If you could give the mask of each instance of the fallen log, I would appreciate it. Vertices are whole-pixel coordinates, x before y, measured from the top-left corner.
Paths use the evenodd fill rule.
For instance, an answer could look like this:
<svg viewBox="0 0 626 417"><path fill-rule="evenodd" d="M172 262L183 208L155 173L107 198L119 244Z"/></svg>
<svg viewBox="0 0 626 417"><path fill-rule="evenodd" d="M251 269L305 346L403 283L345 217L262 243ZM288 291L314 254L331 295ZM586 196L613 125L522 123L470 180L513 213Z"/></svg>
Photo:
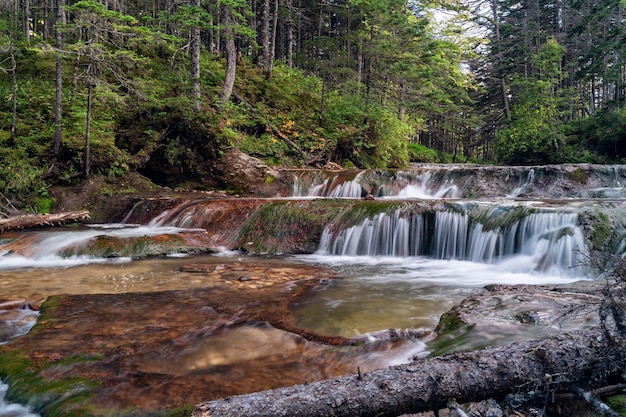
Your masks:
<svg viewBox="0 0 626 417"><path fill-rule="evenodd" d="M569 387L584 386L587 390L593 383L600 385L604 378L618 374L623 366L626 353L624 346L612 347L600 329L563 335L538 341L518 343L468 352L459 352L365 373L359 373L334 379L238 396L199 404L193 412L192 417L246 416L251 417L297 416L301 417L326 416L390 416L444 409L452 399L459 403L475 402L493 397L497 398L513 392L552 392Z"/></svg>
<svg viewBox="0 0 626 417"><path fill-rule="evenodd" d="M89 219L89 211L85 210L79 211L65 212L49 214L40 214L20 215L11 217L4 219L0 219L0 233L1 233L7 230L18 229L22 229L43 226L50 226L61 225L68 221L80 221Z"/></svg>

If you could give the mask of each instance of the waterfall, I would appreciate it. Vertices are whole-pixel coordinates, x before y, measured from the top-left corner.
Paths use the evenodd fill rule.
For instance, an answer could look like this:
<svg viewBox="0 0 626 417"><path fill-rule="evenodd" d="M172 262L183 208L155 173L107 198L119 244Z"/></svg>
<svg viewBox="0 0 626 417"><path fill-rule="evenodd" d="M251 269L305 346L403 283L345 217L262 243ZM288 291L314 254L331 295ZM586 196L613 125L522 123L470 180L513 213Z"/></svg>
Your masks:
<svg viewBox="0 0 626 417"><path fill-rule="evenodd" d="M517 197L524 192L532 189L532 187L535 175L535 171L532 167L528 172L527 176L524 182L514 189L505 197L513 198Z"/></svg>
<svg viewBox="0 0 626 417"><path fill-rule="evenodd" d="M422 224L423 220L419 215L414 216L409 219L401 217L398 210L391 215L380 213L371 219L366 219L363 223L344 229L336 237L331 227L325 227L320 242L320 249L317 253L354 256L358 255L407 256L415 256L420 247L414 243L420 240L423 228Z"/></svg>
<svg viewBox="0 0 626 417"><path fill-rule="evenodd" d="M460 197L460 192L459 188L449 176L444 174L440 174L438 179L432 171L421 172L399 171L396 176L396 182L404 187L397 192L398 197L417 198L427 199L438 198L456 198ZM382 185L378 195L395 195L385 189Z"/></svg>
<svg viewBox="0 0 626 417"><path fill-rule="evenodd" d="M409 169L393 170L357 170L335 171L328 173L292 176L291 191L293 196L308 197L359 198L369 193L378 198L456 199L461 198L490 198L494 197L515 198L573 198L622 199L626 198L626 165L592 165L588 164L505 167L491 166L479 166L466 164L456 165L431 165L417 164Z"/></svg>
<svg viewBox="0 0 626 417"><path fill-rule="evenodd" d="M583 234L577 224L579 215L573 213L550 211L530 213L517 220L504 221L509 213L501 208L492 209L489 218L473 216L470 212L438 211L431 215L413 213L409 216L397 210L390 214L380 213L356 225L339 230L333 225L325 227L317 254L352 256L426 256L437 259L467 261L482 263L499 263L515 257L524 257L525 264L515 266L532 272L547 273L558 275L577 275L588 253Z"/></svg>
<svg viewBox="0 0 626 417"><path fill-rule="evenodd" d="M307 194L310 196L314 196L334 198L361 198L364 194L362 186L358 183L358 177L364 173L360 172L354 180L346 180L338 176L335 176L331 179L325 179L323 183L315 186L311 187Z"/></svg>
<svg viewBox="0 0 626 417"><path fill-rule="evenodd" d="M8 385L4 383L0 379L0 417L39 417L40 414L32 413L30 409L22 405L8 402L5 398L6 394L8 390Z"/></svg>

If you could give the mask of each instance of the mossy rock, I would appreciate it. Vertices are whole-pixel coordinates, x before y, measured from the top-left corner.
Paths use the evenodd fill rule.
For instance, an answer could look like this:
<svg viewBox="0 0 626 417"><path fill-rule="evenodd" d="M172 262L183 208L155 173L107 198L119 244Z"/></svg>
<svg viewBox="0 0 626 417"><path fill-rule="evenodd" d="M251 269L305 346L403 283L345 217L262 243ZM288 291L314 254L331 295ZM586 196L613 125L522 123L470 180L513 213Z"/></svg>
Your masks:
<svg viewBox="0 0 626 417"><path fill-rule="evenodd" d="M577 169L573 171L568 173L567 175L571 180L576 182L580 184L587 184L587 183L589 179L589 174L581 169L582 168L577 168Z"/></svg>

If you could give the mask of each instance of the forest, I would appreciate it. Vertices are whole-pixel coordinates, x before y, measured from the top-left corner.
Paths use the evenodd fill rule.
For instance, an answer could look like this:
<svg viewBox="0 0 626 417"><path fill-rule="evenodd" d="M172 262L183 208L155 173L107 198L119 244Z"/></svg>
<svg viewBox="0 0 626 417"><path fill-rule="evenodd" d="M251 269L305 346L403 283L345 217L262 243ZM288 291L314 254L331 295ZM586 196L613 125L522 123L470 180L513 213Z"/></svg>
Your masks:
<svg viewBox="0 0 626 417"><path fill-rule="evenodd" d="M20 200L38 211L48 210L47 188L53 184L72 184L94 175L115 177L136 171L161 185L199 187L225 149L234 148L271 164L288 167L322 167L332 162L346 168L385 168L425 162L525 165L561 163L626 163L626 0L367 0L53 0L0 0L0 192L5 200Z"/></svg>

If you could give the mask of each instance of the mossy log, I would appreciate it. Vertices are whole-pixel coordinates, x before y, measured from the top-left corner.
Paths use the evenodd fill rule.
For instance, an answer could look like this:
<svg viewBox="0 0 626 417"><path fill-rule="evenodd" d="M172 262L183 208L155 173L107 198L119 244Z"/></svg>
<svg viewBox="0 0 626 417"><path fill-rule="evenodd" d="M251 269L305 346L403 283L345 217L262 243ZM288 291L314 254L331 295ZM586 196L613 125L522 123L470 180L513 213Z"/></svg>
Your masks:
<svg viewBox="0 0 626 417"><path fill-rule="evenodd" d="M1 233L7 230L28 228L44 226L54 226L62 224L68 221L80 221L89 219L89 211L85 210L80 211L76 211L47 214L41 214L23 215L15 216L4 219L0 219L0 233Z"/></svg>
<svg viewBox="0 0 626 417"><path fill-rule="evenodd" d="M508 393L538 391L553 392L579 386L601 385L605 378L619 373L626 355L626 350L609 343L601 331L591 330L530 342L518 343L468 352L460 352L361 374L360 372L339 378L238 396L199 404L194 411L193 417L245 416L252 417L304 416L395 416L446 408L451 399L461 403L480 401L491 397L498 398Z"/></svg>

